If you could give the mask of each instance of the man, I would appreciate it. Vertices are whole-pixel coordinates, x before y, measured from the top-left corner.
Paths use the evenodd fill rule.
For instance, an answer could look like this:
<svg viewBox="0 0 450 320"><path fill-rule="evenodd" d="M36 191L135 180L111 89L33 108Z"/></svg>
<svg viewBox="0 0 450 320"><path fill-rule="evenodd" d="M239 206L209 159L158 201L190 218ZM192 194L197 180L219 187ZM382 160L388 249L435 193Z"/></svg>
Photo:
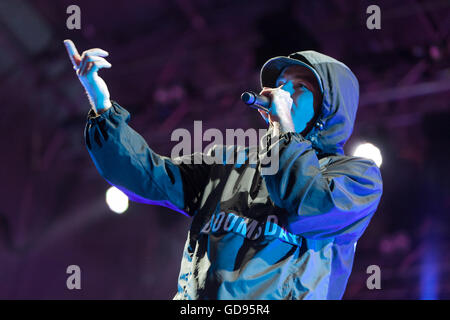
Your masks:
<svg viewBox="0 0 450 320"><path fill-rule="evenodd" d="M260 166L228 164L226 158L223 164L189 164L158 155L151 150L141 136L128 126L130 114L110 98L106 85L97 73L98 69L112 67L105 59L108 53L100 49L87 50L80 56L71 40L66 40L65 44L78 76L85 88L92 105L85 131L87 148L99 172L108 182L124 191L132 200L166 206L193 217L184 250L175 299L341 299L352 267L356 244L377 208L382 192L382 181L379 169L372 160L344 155L343 146L352 133L358 103L359 89L357 80L349 68L337 60L313 51L305 51L269 60L261 70L262 93L271 99L269 113L260 112L269 124L271 134L279 131L278 140L269 146L269 151L278 149L279 170L274 174L264 174ZM208 158L227 146L215 146L211 153L187 155L192 159L199 157Z"/></svg>

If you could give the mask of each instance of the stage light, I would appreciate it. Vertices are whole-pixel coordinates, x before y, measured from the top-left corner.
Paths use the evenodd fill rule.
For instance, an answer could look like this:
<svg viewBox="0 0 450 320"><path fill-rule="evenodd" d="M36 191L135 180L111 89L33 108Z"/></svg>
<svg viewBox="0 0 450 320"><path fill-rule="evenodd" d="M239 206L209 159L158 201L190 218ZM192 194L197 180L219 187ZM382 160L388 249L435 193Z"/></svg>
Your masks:
<svg viewBox="0 0 450 320"><path fill-rule="evenodd" d="M128 209L128 204L129 200L127 196L121 191L115 187L110 187L106 192L106 202L111 210L116 213L120 214L124 212Z"/></svg>
<svg viewBox="0 0 450 320"><path fill-rule="evenodd" d="M431 242L426 244L426 249L424 251L420 268L420 300L438 300L439 282L439 266L438 253L436 249L436 244Z"/></svg>
<svg viewBox="0 0 450 320"><path fill-rule="evenodd" d="M382 158L380 150L377 147L370 143L364 143L359 145L358 145L353 153L354 156L368 158L373 160L378 167L380 167L382 163Z"/></svg>

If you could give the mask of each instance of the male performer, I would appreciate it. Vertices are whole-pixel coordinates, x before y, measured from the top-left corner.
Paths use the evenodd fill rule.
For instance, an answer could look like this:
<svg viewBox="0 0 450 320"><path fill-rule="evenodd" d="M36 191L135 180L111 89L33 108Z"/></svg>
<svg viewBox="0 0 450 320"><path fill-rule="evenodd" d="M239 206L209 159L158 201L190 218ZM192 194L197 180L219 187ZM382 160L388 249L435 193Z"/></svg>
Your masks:
<svg viewBox="0 0 450 320"><path fill-rule="evenodd" d="M142 137L129 126L130 115L123 107L111 100L107 87L97 73L99 69L112 67L105 59L108 53L100 49L87 50L80 56L71 40L66 40L65 44L79 79L87 92L92 108L89 113L85 133L87 148L99 172L108 182L124 191L132 200L169 207L192 217L192 222L183 254L175 299L341 299L351 272L357 242L377 208L382 192L382 179L379 169L372 160L344 155L343 146L352 133L358 104L359 90L357 79L346 65L328 56L312 51L297 52L287 57L276 57L266 62L261 71L262 94L270 99L269 114L261 111L272 132L279 132L277 141L269 146L269 152L278 146L279 168L274 174L264 174L261 165L219 163L203 162L199 164L175 161L157 154L150 149ZM199 157L208 158L228 146L214 146L212 153L187 155L192 159Z"/></svg>

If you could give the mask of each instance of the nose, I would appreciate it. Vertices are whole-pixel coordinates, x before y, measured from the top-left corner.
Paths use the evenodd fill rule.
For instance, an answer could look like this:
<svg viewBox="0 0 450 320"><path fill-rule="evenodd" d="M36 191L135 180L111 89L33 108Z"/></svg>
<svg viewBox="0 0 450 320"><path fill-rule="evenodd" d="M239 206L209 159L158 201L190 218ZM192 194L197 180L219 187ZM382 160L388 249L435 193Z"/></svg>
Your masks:
<svg viewBox="0 0 450 320"><path fill-rule="evenodd" d="M281 84L280 88L283 90L291 94L291 96L294 92L293 83L290 81L285 82L282 86Z"/></svg>

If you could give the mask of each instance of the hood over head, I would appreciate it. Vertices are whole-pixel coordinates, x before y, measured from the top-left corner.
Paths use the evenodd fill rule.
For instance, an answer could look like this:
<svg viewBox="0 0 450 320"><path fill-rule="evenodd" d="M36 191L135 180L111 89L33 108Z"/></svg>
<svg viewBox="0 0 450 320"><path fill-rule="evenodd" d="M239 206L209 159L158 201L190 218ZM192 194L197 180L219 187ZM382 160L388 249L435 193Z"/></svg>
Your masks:
<svg viewBox="0 0 450 320"><path fill-rule="evenodd" d="M287 57L282 56L273 58L267 61L262 68L260 76L262 87L275 87L276 80L283 68L293 64L303 65L312 70L316 77L322 90L323 96L321 110L314 126L304 138L310 140L317 154L333 154L344 155L343 146L352 134L359 100L359 86L357 78L353 73L346 65L339 61L326 55L311 50L297 52L292 54Z"/></svg>

